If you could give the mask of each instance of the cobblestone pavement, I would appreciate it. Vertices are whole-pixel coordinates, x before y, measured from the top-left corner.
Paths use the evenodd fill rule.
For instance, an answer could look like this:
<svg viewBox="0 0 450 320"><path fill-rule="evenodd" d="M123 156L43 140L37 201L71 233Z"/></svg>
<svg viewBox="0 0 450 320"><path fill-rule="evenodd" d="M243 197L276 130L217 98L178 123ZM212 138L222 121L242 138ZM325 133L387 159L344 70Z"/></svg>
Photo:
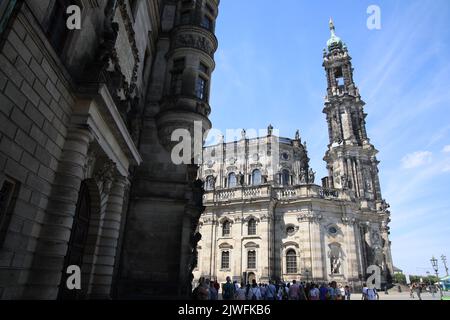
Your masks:
<svg viewBox="0 0 450 320"><path fill-rule="evenodd" d="M385 292L380 292L379 295L380 300L404 300L419 301L419 300L416 294L414 294L414 299L410 297L410 296L409 292L401 292L403 293L395 292L391 292L388 294L383 293ZM440 300L440 294L435 294L435 295L434 299L430 293L423 293L421 296L423 301L424 300ZM351 299L352 300L361 300L361 294L352 294Z"/></svg>

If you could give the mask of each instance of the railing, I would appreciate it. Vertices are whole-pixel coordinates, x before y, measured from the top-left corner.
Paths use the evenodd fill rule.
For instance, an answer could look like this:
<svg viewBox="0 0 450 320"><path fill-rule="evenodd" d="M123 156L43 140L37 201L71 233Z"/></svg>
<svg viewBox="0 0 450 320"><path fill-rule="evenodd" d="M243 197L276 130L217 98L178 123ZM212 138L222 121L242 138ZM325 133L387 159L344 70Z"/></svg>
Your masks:
<svg viewBox="0 0 450 320"><path fill-rule="evenodd" d="M342 190L323 188L316 185L303 185L287 187L279 187L268 185L264 185L260 186L246 186L238 188L209 191L205 192L203 199L205 203L247 200L270 198L274 198L283 201L308 198L317 198L329 200L353 200L353 198L349 192Z"/></svg>

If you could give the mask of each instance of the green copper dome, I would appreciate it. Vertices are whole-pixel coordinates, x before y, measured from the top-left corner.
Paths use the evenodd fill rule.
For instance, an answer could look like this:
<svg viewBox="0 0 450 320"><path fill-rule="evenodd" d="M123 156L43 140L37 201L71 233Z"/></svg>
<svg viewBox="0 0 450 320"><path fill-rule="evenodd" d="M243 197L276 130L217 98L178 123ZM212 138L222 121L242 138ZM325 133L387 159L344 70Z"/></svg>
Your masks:
<svg viewBox="0 0 450 320"><path fill-rule="evenodd" d="M335 33L335 28L334 23L332 19L330 19L330 24L331 38L327 41L327 45L329 49L336 46L341 47L343 46L343 42Z"/></svg>

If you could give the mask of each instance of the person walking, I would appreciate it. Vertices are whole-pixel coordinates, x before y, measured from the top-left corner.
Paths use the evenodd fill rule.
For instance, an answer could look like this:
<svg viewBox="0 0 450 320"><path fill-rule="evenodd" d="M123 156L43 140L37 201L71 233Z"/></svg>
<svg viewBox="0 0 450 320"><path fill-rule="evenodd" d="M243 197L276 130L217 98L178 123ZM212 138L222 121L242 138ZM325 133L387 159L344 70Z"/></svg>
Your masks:
<svg viewBox="0 0 450 320"><path fill-rule="evenodd" d="M289 296L289 300L299 300L299 286L296 282L296 280L293 280L292 285L289 286L289 292L288 290Z"/></svg>
<svg viewBox="0 0 450 320"><path fill-rule="evenodd" d="M223 300L233 300L235 293L235 287L233 283L232 284L231 279L229 276L226 278L226 282L224 286L223 287L223 292L222 294Z"/></svg>
<svg viewBox="0 0 450 320"><path fill-rule="evenodd" d="M410 296L413 300L414 298L415 284L411 284L410 287Z"/></svg>
<svg viewBox="0 0 450 320"><path fill-rule="evenodd" d="M351 293L350 288L347 284L347 286L345 286L345 300L351 300Z"/></svg>
<svg viewBox="0 0 450 320"><path fill-rule="evenodd" d="M253 300L251 301L261 300L261 298L262 298L260 289L257 284L255 279L253 279L252 282L252 284L248 291L247 300Z"/></svg>
<svg viewBox="0 0 450 320"><path fill-rule="evenodd" d="M419 283L416 287L416 293L420 301L421 300L422 300L421 296L422 292L422 285L420 284Z"/></svg>
<svg viewBox="0 0 450 320"><path fill-rule="evenodd" d="M329 300L337 300L337 296L339 295L340 297L340 291L337 287L337 285L336 281L332 281L328 290L329 294ZM339 294L338 292L339 290Z"/></svg>
<svg viewBox="0 0 450 320"><path fill-rule="evenodd" d="M374 288L370 288L365 285L367 284L364 284L363 293L363 300L378 300L379 297L377 291L375 287Z"/></svg>
<svg viewBox="0 0 450 320"><path fill-rule="evenodd" d="M237 289L235 295L235 300L239 300L241 301L246 300L246 286L244 282L242 282L240 288Z"/></svg>
<svg viewBox="0 0 450 320"><path fill-rule="evenodd" d="M209 281L208 279L208 284L204 277L199 278L199 282L198 286L194 289L193 294L193 299L196 300L208 300L209 298Z"/></svg>
<svg viewBox="0 0 450 320"><path fill-rule="evenodd" d="M210 282L209 295L209 300L218 300L218 292L213 281Z"/></svg>
<svg viewBox="0 0 450 320"><path fill-rule="evenodd" d="M321 301L325 301L329 298L327 298L328 294L328 289L325 283L322 283L322 284L319 289L319 297Z"/></svg>
<svg viewBox="0 0 450 320"><path fill-rule="evenodd" d="M278 292L277 294L278 300L289 300L289 297L288 288L287 288L285 283L281 283L279 286Z"/></svg>
<svg viewBox="0 0 450 320"><path fill-rule="evenodd" d="M320 300L320 291L315 284L312 284L309 293L310 300L315 301Z"/></svg>
<svg viewBox="0 0 450 320"><path fill-rule="evenodd" d="M274 284L273 285L273 281L269 281L269 283L266 289L265 300L275 300L276 296L276 288Z"/></svg>

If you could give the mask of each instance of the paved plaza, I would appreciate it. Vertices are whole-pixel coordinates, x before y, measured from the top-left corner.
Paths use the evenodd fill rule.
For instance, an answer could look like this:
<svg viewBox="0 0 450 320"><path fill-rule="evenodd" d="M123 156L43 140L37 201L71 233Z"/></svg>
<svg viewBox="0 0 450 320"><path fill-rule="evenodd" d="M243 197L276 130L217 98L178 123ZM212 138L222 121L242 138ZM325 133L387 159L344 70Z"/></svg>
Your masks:
<svg viewBox="0 0 450 320"><path fill-rule="evenodd" d="M417 294L414 294L414 299L410 297L410 293L408 292L389 292L389 294L385 294L384 292L379 292L379 300L404 300L419 301ZM431 293L423 293L421 296L422 300L426 301L435 300L440 300L440 294L435 294L434 298ZM361 300L362 296L361 294L352 294L351 299L352 300Z"/></svg>

